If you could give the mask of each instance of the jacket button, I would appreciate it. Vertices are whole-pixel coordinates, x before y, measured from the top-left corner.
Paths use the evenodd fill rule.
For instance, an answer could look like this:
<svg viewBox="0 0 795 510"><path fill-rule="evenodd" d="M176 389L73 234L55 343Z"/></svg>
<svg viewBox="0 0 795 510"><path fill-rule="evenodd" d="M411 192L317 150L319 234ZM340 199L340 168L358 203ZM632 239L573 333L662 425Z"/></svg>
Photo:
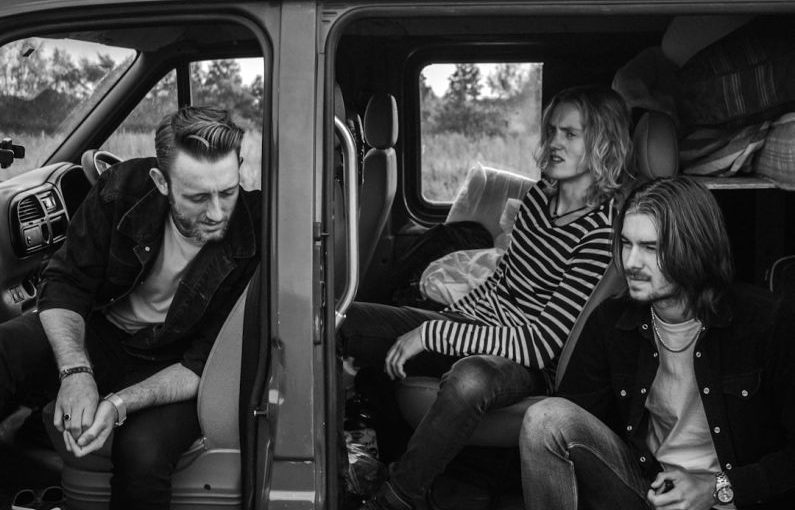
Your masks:
<svg viewBox="0 0 795 510"><path fill-rule="evenodd" d="M716 426L717 427L713 427L715 428L713 429L716 434L719 434L721 430L720 427Z"/></svg>
<svg viewBox="0 0 795 510"><path fill-rule="evenodd" d="M628 425L626 428L627 431L632 431L633 429L632 425Z"/></svg>
<svg viewBox="0 0 795 510"><path fill-rule="evenodd" d="M748 391L744 389L744 390L741 391L741 395L744 397L748 397L749 393Z"/></svg>
<svg viewBox="0 0 795 510"><path fill-rule="evenodd" d="M711 392L710 391L709 387L705 387L703 390L703 392L706 396L707 395Z"/></svg>
<svg viewBox="0 0 795 510"><path fill-rule="evenodd" d="M724 465L726 470L731 470L733 466L731 465L733 464L728 463Z"/></svg>
<svg viewBox="0 0 795 510"><path fill-rule="evenodd" d="M700 351L697 351L695 354L696 358L700 358L702 355Z"/></svg>
<svg viewBox="0 0 795 510"><path fill-rule="evenodd" d="M653 358L657 358L658 356L658 352L654 352L653 354Z"/></svg>
<svg viewBox="0 0 795 510"><path fill-rule="evenodd" d="M640 460L641 463L645 463L646 462L646 458L645 456L641 456L639 460Z"/></svg>
<svg viewBox="0 0 795 510"><path fill-rule="evenodd" d="M620 389L620 396L622 397L626 397L627 393L626 390L622 389L621 391Z"/></svg>
<svg viewBox="0 0 795 510"><path fill-rule="evenodd" d="M640 393L642 394L646 394L647 391L646 388L641 388Z"/></svg>
<svg viewBox="0 0 795 510"><path fill-rule="evenodd" d="M646 323L642 324L641 329L643 330L647 330L648 328L648 324L644 324Z"/></svg>
<svg viewBox="0 0 795 510"><path fill-rule="evenodd" d="M150 250L150 248L151 247L148 246L144 247L144 250L147 252L151 251Z"/></svg>

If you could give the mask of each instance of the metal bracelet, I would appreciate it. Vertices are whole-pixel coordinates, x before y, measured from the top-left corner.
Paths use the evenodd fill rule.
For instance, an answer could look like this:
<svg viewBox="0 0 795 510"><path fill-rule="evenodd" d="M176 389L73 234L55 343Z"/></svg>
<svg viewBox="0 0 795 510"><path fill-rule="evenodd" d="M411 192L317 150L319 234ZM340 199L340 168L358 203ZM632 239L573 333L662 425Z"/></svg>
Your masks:
<svg viewBox="0 0 795 510"><path fill-rule="evenodd" d="M59 372L59 380L62 381L66 378L72 375L79 373L87 373L93 375L93 369L89 366L85 365L76 366L64 369Z"/></svg>

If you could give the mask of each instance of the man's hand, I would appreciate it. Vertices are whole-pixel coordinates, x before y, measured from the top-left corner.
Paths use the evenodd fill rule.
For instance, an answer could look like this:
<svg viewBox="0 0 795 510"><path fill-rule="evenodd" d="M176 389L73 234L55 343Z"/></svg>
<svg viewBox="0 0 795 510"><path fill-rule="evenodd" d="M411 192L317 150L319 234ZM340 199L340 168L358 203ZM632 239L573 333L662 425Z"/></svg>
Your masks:
<svg viewBox="0 0 795 510"><path fill-rule="evenodd" d="M672 471L660 472L652 483L647 495L648 500L657 510L710 510L715 504L713 494L715 487L715 476L711 473L695 473L677 469ZM667 492L661 492L666 479L673 483L673 488Z"/></svg>
<svg viewBox="0 0 795 510"><path fill-rule="evenodd" d="M93 376L87 373L77 373L64 378L61 384L55 404L54 417L54 426L61 432L67 431L75 440L93 424L98 401L98 393L96 384Z"/></svg>
<svg viewBox="0 0 795 510"><path fill-rule="evenodd" d="M118 412L115 406L107 400L101 400L97 408L94 421L90 427L79 437L75 440L68 432L64 432L64 440L66 445L66 449L71 452L77 457L82 457L101 448L107 440L114 428L115 423L118 421Z"/></svg>
<svg viewBox="0 0 795 510"><path fill-rule="evenodd" d="M392 380L406 377L404 366L407 361L421 352L425 350L421 338L420 328L418 327L400 336L388 351L385 362L385 370Z"/></svg>

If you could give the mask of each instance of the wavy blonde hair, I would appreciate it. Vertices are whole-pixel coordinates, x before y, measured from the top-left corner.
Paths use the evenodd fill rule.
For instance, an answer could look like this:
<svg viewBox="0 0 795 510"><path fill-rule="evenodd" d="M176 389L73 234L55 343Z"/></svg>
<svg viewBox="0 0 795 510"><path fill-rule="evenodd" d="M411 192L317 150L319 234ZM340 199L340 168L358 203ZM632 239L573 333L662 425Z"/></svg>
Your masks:
<svg viewBox="0 0 795 510"><path fill-rule="evenodd" d="M552 114L557 106L564 103L573 105L580 113L583 126L586 151L584 158L594 181L587 194L586 203L592 206L614 198L620 198L629 177L627 171L632 145L630 135L630 115L629 108L619 94L607 87L595 86L581 86L566 89L555 95L543 111L540 141L535 157L537 163L542 172L546 173L550 160L550 145L552 140L547 130Z"/></svg>

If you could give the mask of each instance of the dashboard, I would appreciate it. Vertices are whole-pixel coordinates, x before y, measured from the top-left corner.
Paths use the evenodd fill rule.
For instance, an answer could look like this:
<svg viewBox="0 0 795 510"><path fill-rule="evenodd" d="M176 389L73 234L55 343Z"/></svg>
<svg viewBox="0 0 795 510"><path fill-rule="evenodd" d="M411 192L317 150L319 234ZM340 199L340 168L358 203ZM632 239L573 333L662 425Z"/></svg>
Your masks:
<svg viewBox="0 0 795 510"><path fill-rule="evenodd" d="M72 163L58 163L30 171L0 183L0 257L0 323L34 308L39 275L50 256L62 243L66 237L69 220L85 197L91 186L81 167Z"/></svg>

